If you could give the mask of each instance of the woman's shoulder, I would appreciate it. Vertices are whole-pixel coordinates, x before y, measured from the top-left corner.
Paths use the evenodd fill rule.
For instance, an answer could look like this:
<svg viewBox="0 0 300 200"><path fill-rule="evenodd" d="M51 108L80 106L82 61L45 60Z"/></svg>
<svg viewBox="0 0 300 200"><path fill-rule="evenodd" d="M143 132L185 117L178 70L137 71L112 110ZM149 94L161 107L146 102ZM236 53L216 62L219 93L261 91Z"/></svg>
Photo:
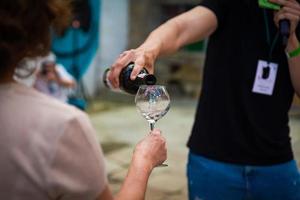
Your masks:
<svg viewBox="0 0 300 200"><path fill-rule="evenodd" d="M75 118L85 118L87 117L85 113L75 107L50 96L44 94L36 90L36 89L25 86L18 84L15 90L15 97L23 103L19 105L32 115L41 116L36 120L48 119L53 122L66 122L71 120Z"/></svg>

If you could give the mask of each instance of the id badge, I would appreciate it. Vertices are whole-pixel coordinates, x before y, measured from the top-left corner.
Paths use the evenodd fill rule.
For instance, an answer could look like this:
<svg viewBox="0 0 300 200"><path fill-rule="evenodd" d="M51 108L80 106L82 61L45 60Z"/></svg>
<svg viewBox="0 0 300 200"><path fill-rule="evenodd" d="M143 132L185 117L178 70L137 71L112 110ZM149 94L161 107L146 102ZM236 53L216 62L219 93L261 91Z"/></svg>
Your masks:
<svg viewBox="0 0 300 200"><path fill-rule="evenodd" d="M278 64L276 63L268 62L263 60L259 60L258 62L255 79L252 90L252 92L270 96L273 94L273 90L275 85L277 74L278 68Z"/></svg>

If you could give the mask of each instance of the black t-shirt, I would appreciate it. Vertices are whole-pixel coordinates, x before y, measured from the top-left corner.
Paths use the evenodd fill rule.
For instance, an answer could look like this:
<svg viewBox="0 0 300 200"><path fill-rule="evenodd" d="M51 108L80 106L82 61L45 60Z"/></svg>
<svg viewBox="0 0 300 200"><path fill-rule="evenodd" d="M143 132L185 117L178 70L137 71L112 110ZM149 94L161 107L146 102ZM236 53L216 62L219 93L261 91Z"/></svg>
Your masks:
<svg viewBox="0 0 300 200"><path fill-rule="evenodd" d="M285 162L293 159L288 124L288 111L291 105L294 92L290 78L287 60L280 38L276 41L277 27L273 24L273 10L264 10L258 7L258 1L252 0L204 0L201 4L214 12L218 20L218 28L209 39L204 71L203 85L192 133L188 142L188 146L192 152L216 160L238 164L259 165L268 165ZM252 92L258 60L268 60L271 44L275 39L275 43L272 54L272 62L278 63L278 69L273 94L269 95L260 94ZM266 33L268 29L270 42Z"/></svg>

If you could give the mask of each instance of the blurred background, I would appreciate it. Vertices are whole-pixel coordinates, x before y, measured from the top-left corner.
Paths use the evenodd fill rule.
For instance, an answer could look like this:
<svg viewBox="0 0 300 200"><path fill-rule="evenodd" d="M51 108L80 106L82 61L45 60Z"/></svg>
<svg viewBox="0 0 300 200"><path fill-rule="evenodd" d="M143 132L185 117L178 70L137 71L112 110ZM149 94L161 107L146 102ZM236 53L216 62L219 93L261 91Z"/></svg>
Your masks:
<svg viewBox="0 0 300 200"><path fill-rule="evenodd" d="M198 4L200 0L74 0L74 18L70 27L60 36L54 36L52 47L52 51L56 57L56 62L63 66L67 72L71 74L77 83L76 90L71 93L68 103L78 107L88 113L97 132L99 140L106 155L108 177L114 192L118 190L126 174L131 159L131 155L135 144L149 132L148 124L136 110L134 102L134 96L122 93L112 92L103 85L103 73L124 50L138 47L152 30L170 18L190 9ZM201 41L185 47L175 54L158 59L155 65L155 74L159 83L166 86L171 97L171 107L169 112L155 125L161 129L167 140L168 148L168 167L156 168L150 178L146 199L181 200L187 199L187 193L185 169L188 150L185 146L192 127L198 98L201 90L202 69L205 53L206 41ZM300 106L299 99L295 98L290 114L291 135L298 163L300 163ZM218 101L222 101L221 95Z"/></svg>
<svg viewBox="0 0 300 200"><path fill-rule="evenodd" d="M162 1L156 0L88 0L75 0L75 15L74 20L80 21L80 26L76 28L76 23L73 23L71 28L66 31L62 37L55 37L54 40L52 50L56 54L58 62L62 63L77 79L81 79L84 88L84 95L88 97L93 97L106 92L102 88L103 86L101 78L104 70L109 67L122 51L136 47L141 44L152 30L168 19L191 8L196 5L200 1L192 0L181 1L179 0L166 0ZM158 60L156 64L156 75L160 75L159 80L161 84L169 83L174 85L178 84L179 92L184 92L197 97L198 90L194 86L199 86L200 74L203 54L205 47L205 42L203 41L186 47L181 51L175 55ZM177 79L183 78L180 73L188 73L189 77L186 85L181 85Z"/></svg>

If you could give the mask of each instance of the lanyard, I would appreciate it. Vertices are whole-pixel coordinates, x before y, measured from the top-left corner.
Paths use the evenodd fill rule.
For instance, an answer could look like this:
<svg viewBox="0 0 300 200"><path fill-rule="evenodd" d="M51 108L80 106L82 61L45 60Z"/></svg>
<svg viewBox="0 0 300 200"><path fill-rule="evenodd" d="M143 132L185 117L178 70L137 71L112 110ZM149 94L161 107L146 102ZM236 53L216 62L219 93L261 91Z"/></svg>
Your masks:
<svg viewBox="0 0 300 200"><path fill-rule="evenodd" d="M279 32L277 32L272 42L271 41L270 29L267 15L266 9L263 9L264 15L264 19L266 32L266 36L267 42L270 47L268 57L268 61L271 61L272 59L272 54L276 43L277 43L279 35Z"/></svg>

